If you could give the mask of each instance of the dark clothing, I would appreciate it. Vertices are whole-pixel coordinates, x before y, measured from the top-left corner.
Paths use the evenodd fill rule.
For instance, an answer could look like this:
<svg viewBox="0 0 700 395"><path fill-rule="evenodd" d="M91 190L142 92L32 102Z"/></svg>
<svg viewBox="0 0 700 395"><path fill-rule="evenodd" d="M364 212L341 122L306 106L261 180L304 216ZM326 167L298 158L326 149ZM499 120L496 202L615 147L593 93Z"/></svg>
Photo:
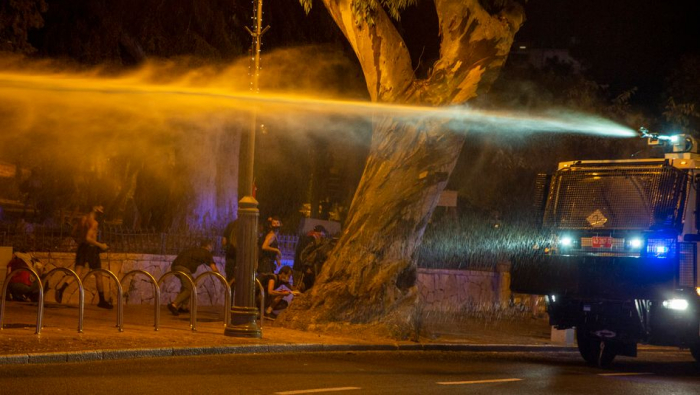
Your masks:
<svg viewBox="0 0 700 395"><path fill-rule="evenodd" d="M75 266L87 266L91 269L101 269L101 262L100 255L101 249L98 247L84 242L79 244L76 253Z"/></svg>
<svg viewBox="0 0 700 395"><path fill-rule="evenodd" d="M261 248L260 253L260 259L257 270L258 273L274 273L277 267L276 260L277 260L277 256L276 252L263 250ZM277 249L279 245L276 236L275 239L269 246L273 248Z"/></svg>
<svg viewBox="0 0 700 395"><path fill-rule="evenodd" d="M230 258L235 259L236 255L237 242L236 233L237 220L228 223L224 231L223 236L226 240L227 243L226 248L226 259Z"/></svg>
<svg viewBox="0 0 700 395"><path fill-rule="evenodd" d="M195 247L183 251L176 257L171 266L171 271L179 271L185 273L188 277L192 277L192 275L200 265L208 265L215 262L212 253L204 247ZM191 292L189 282L182 275L178 274L176 276L180 279L181 283L180 291L173 302L176 307L183 305L190 299Z"/></svg>
<svg viewBox="0 0 700 395"><path fill-rule="evenodd" d="M282 282L277 274L270 273L266 274L258 275L258 280L259 280L264 290L265 298L265 307L269 307L272 302L273 302L274 298L270 296L268 292L269 288L269 283L272 279L273 283L273 290L275 290L282 286L286 286L287 288L291 289L291 285L286 282Z"/></svg>
<svg viewBox="0 0 700 395"><path fill-rule="evenodd" d="M186 268L191 272L194 273L200 265L208 265L214 262L214 257L210 251L202 247L195 247L186 250L180 253L173 262L171 267L180 266Z"/></svg>
<svg viewBox="0 0 700 395"><path fill-rule="evenodd" d="M322 237L321 233L312 230L305 235L300 238L297 244L294 257L293 270L298 271L304 271L304 263L303 265L301 254L307 246L320 240Z"/></svg>
<svg viewBox="0 0 700 395"><path fill-rule="evenodd" d="M225 272L227 281L231 282L231 279L235 278L236 262L235 254L235 250L234 249L233 256L234 257L230 258L227 253L227 255L225 259Z"/></svg>
<svg viewBox="0 0 700 395"><path fill-rule="evenodd" d="M235 277L236 259L237 249L236 232L237 220L228 223L224 232L223 237L226 238L225 263L225 268L226 278L229 282Z"/></svg>
<svg viewBox="0 0 700 395"><path fill-rule="evenodd" d="M38 301L40 292L38 282L34 282L31 286L26 285L22 283L12 283L8 284L8 291L12 296L13 300L18 301L29 300L33 302Z"/></svg>
<svg viewBox="0 0 700 395"><path fill-rule="evenodd" d="M185 273L183 274L185 275L179 274L174 275L180 280L181 285L180 290L178 294L172 303L177 307L180 307L186 304L190 300L191 292L190 285L189 281L184 277L186 276L192 279L192 272L188 268L181 266L177 265L173 265L171 269L172 271Z"/></svg>
<svg viewBox="0 0 700 395"><path fill-rule="evenodd" d="M336 239L321 238L317 242L309 244L300 254L303 269L300 273L301 284L298 285L302 291L307 291L314 285L316 276L319 274L323 265L336 244Z"/></svg>

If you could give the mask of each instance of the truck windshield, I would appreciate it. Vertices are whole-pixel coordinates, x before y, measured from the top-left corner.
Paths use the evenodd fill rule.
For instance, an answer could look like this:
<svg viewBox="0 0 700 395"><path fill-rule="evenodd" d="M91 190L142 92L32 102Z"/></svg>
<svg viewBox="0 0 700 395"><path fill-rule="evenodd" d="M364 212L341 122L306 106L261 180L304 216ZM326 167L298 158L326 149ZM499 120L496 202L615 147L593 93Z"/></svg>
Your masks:
<svg viewBox="0 0 700 395"><path fill-rule="evenodd" d="M553 177L545 211L544 226L566 229L592 229L609 230L622 229L631 230L668 229L680 226L684 201L687 174L669 165L656 163L652 164L594 164L576 165L558 171Z"/></svg>

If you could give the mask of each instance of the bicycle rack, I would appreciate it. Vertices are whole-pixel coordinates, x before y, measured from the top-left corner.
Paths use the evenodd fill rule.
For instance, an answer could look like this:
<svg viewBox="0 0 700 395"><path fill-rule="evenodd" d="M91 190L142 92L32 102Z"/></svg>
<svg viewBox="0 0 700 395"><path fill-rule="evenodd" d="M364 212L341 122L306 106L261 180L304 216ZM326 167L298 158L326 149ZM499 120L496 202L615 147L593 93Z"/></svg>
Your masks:
<svg viewBox="0 0 700 395"><path fill-rule="evenodd" d="M23 271L28 272L37 279L39 287L39 299L37 313L36 332L34 333L38 335L41 333L42 325L44 301L44 295L43 284L38 274L32 269L28 267L23 267L12 270L6 277L2 289L2 295L0 303L0 330L3 330L3 320L5 309L7 289L8 289L9 281L17 274Z"/></svg>
<svg viewBox="0 0 700 395"><path fill-rule="evenodd" d="M177 274L181 275L187 278L192 288L191 292L190 301L190 326L192 331L196 331L196 302L197 294L196 285L191 276L183 272L179 271L169 271L162 275L158 281L158 284L162 283L165 278L170 276L174 276ZM160 299L157 303L160 304ZM183 280L179 277L180 281Z"/></svg>
<svg viewBox="0 0 700 395"><path fill-rule="evenodd" d="M57 267L49 271L44 277L47 282L49 277L55 272L62 272L72 276L76 279L78 285L79 293L79 318L78 333L83 333L84 304L84 288L81 280L77 274L73 270L66 268L61 267Z"/></svg>
<svg viewBox="0 0 700 395"><path fill-rule="evenodd" d="M123 292L121 284L116 276L109 270L99 268L101 269L94 269L88 272L83 278L83 282L89 277L93 275L97 276L98 273L102 273L106 274L116 282L117 286L117 322L116 326L119 328L119 332L123 332Z"/></svg>
<svg viewBox="0 0 700 395"><path fill-rule="evenodd" d="M143 270L136 269L138 270L133 270L125 274L122 278L120 283L123 283L126 278L131 275L139 274L143 274L147 276L154 287L155 300L154 307L154 330L158 331L159 327L160 311L160 288L156 279L149 273Z"/></svg>
<svg viewBox="0 0 700 395"><path fill-rule="evenodd" d="M225 290L226 296L224 306L224 325L227 326L230 324L231 297L231 292L230 287L228 283L225 278L219 273L211 271L205 271L194 279L195 284L202 278L208 276L213 276L221 281Z"/></svg>

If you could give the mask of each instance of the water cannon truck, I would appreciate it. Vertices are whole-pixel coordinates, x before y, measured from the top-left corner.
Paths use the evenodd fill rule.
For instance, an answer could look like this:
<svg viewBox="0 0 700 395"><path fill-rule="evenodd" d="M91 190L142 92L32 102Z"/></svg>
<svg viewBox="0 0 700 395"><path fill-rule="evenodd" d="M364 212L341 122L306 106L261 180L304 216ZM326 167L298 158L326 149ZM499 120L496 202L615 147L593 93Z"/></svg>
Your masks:
<svg viewBox="0 0 700 395"><path fill-rule="evenodd" d="M695 359L700 361L700 279L698 275L698 245L700 241L700 158L697 141L689 135L663 136L652 134L643 129L642 134L650 144L663 147L664 157L649 159L602 160L584 160L561 162L553 175L541 175L538 182L542 198L540 202L542 241L527 253L514 258L511 273L511 292L544 295L551 325L558 329L575 328L579 353L587 363L602 366L609 365L617 355L637 356L637 344L671 346L689 349Z"/></svg>

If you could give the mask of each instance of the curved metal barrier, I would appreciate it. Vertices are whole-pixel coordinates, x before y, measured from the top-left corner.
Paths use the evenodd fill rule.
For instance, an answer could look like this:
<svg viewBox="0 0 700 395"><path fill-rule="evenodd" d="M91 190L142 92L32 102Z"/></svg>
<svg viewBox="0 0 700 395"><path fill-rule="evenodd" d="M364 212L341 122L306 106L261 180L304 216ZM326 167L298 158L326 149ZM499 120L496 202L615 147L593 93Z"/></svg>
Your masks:
<svg viewBox="0 0 700 395"><path fill-rule="evenodd" d="M78 332L83 333L84 302L84 288L81 280L77 274L73 270L66 268L60 267L56 267L44 275L44 279L48 282L48 278L55 272L62 272L72 276L76 279L78 285L79 293L79 317Z"/></svg>
<svg viewBox="0 0 700 395"><path fill-rule="evenodd" d="M164 274L157 280L149 273L143 270L133 270L125 274L120 281L115 274L106 269L95 269L88 272L82 280L72 269L57 267L46 273L43 280L47 282L49 277L57 272L62 272L75 278L78 284L79 296L79 315L78 332L83 334L84 312L84 282L91 276L103 273L114 280L117 286L117 326L120 332L123 332L123 290L122 283L127 277L138 274L142 274L148 277L154 288L156 303L154 309L154 328L158 332L160 317L160 301L161 291L160 286L167 277L178 275L186 277L191 288L190 311L190 326L192 331L196 331L197 302L197 284L203 277L213 276L221 282L225 290L224 319L224 325L230 325L230 313L233 297L233 293L230 286L234 281L229 282L219 273L208 271L202 273L194 279L189 275L180 271L171 271ZM39 284L39 298L37 318L36 334L40 334L43 325L44 305L44 283L35 271L30 268L19 268L8 274L2 288L2 299L0 303L0 329L2 331L6 300L5 296L10 280L17 272L26 271L36 277ZM264 319L265 301L264 287L256 277L256 283L261 295L261 300L259 316L260 326L262 327Z"/></svg>
<svg viewBox="0 0 700 395"><path fill-rule="evenodd" d="M0 330L3 330L3 320L5 309L7 289L8 289L9 281L17 274L23 271L28 272L35 277L39 287L39 297L37 313L36 332L37 335L41 333L42 325L44 301L44 295L43 284L38 274L30 267L23 267L12 270L6 277L2 289L2 295L0 303Z"/></svg>
<svg viewBox="0 0 700 395"><path fill-rule="evenodd" d="M225 278L219 273L211 271L207 271L202 273L194 279L195 284L202 278L208 276L213 276L221 281L226 294L224 306L224 323L227 327L230 323L231 300L232 294L229 285ZM196 317L196 311L192 312L191 309L191 314Z"/></svg>
<svg viewBox="0 0 700 395"><path fill-rule="evenodd" d="M196 302L197 294L196 285L194 281L191 276L183 272L179 271L170 271L163 274L158 281L158 284L162 283L165 278L170 276L174 276L178 274L182 275L187 278L191 286L190 309L190 326L192 331L196 331L196 319L195 315L196 311ZM160 300L158 300L158 305L160 305Z"/></svg>
<svg viewBox="0 0 700 395"><path fill-rule="evenodd" d="M137 269L126 273L122 278L120 282L123 283L125 279L129 276L137 274L143 274L147 276L154 287L155 300L154 305L154 327L157 332L159 328L160 310L160 288L156 279L149 273L143 270Z"/></svg>
<svg viewBox="0 0 700 395"><path fill-rule="evenodd" d="M121 284L119 280L115 274L108 270L100 268L91 270L83 277L83 283L89 276L93 275L97 276L97 274L102 273L106 274L116 282L117 288L117 322L116 326L117 326L120 332L123 332L123 292Z"/></svg>

